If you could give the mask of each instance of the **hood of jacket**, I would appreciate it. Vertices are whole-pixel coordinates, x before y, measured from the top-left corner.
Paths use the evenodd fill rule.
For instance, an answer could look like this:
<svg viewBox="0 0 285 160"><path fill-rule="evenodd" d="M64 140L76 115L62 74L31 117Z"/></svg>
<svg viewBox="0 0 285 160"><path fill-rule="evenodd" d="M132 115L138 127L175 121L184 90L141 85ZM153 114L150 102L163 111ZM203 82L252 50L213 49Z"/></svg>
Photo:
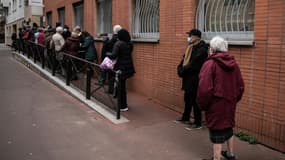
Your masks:
<svg viewBox="0 0 285 160"><path fill-rule="evenodd" d="M234 56L233 56L226 52L219 52L217 53L216 53L209 57L209 59L213 59L223 70L228 71L232 71L234 70L236 65L237 65L235 61Z"/></svg>

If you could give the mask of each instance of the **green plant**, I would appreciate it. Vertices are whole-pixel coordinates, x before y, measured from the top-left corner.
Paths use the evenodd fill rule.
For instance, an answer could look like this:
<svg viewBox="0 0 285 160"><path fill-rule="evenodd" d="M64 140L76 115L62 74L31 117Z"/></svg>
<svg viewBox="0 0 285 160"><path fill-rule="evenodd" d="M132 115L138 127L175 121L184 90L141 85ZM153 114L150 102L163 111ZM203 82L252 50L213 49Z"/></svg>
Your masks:
<svg viewBox="0 0 285 160"><path fill-rule="evenodd" d="M235 131L235 136L237 136L240 140L248 142L251 144L258 144L258 142L256 138L255 137L248 134L242 131L237 131L236 133Z"/></svg>

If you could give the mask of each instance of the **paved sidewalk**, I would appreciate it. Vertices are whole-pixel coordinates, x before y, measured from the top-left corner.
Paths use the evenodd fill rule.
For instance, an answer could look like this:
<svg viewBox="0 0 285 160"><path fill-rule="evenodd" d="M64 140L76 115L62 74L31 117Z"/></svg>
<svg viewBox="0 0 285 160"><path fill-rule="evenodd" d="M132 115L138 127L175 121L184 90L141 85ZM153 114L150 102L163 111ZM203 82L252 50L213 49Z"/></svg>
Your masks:
<svg viewBox="0 0 285 160"><path fill-rule="evenodd" d="M140 96L130 92L128 96L130 111L123 113L131 122L119 125L115 125L64 92L35 73L29 70L23 65L13 59L8 50L0 49L0 72L1 76L0 83L0 160L100 160L200 160L211 156L211 145L209 142L208 133L206 129L194 131L187 131L184 125L172 123L179 115L153 102L146 97ZM236 149L239 160L285 160L285 155L267 148L261 145L249 145L244 142L236 141Z"/></svg>

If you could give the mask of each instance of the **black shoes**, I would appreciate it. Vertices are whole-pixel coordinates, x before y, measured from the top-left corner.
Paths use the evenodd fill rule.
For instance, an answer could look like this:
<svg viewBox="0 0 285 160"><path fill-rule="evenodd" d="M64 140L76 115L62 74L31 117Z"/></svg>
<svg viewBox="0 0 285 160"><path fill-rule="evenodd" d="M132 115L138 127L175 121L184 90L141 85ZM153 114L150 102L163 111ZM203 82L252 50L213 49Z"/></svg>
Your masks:
<svg viewBox="0 0 285 160"><path fill-rule="evenodd" d="M173 122L178 123L185 124L189 124L189 120L188 119L180 118L178 119Z"/></svg>
<svg viewBox="0 0 285 160"><path fill-rule="evenodd" d="M222 151L221 154L225 159L226 157L226 160L236 160L235 156L232 156L228 155L227 151Z"/></svg>

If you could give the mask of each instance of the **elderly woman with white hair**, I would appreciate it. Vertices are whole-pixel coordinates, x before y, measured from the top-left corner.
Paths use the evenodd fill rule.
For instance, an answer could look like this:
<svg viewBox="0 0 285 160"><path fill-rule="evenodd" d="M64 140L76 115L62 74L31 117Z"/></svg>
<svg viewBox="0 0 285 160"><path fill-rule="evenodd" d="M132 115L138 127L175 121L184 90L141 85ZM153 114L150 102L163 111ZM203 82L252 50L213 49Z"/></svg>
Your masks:
<svg viewBox="0 0 285 160"><path fill-rule="evenodd" d="M209 56L207 60L204 64L200 72L199 77L199 84L197 96L197 102L200 108L205 111L207 127L209 128L210 139L213 144L213 160L220 160L222 156L229 160L236 160L233 149L233 129L235 125L235 115L236 107L237 103L241 100L244 90L244 84L240 69L233 56L228 53L228 44L223 38L219 37L214 37L210 42L210 47ZM222 151L222 144L226 142L227 143L228 151Z"/></svg>
<svg viewBox="0 0 285 160"><path fill-rule="evenodd" d="M63 31L63 28L60 26L56 28L56 32L52 37L52 38L50 42L50 48L55 50L56 58L57 62L56 60L56 67L58 71L59 72L63 74L64 76L65 72L63 65L63 54L60 53L65 43L65 41L62 35Z"/></svg>
<svg viewBox="0 0 285 160"><path fill-rule="evenodd" d="M65 41L62 35L63 32L63 28L61 27L57 27L56 30L56 32L52 37L51 45L54 46L55 51L57 52L61 51L62 48L65 42Z"/></svg>

